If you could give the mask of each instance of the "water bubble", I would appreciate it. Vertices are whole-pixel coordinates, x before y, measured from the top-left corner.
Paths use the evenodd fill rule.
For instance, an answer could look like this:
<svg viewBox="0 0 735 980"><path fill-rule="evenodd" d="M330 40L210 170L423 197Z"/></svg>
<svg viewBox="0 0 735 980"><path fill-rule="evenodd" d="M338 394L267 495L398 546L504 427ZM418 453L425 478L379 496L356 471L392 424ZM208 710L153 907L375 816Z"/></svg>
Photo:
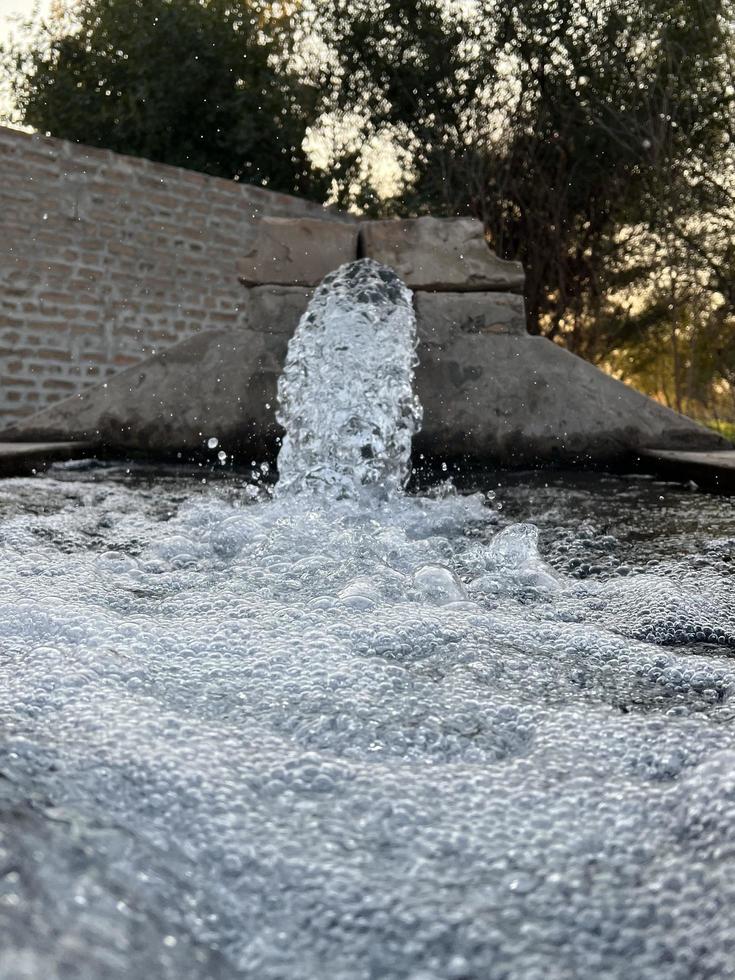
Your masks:
<svg viewBox="0 0 735 980"><path fill-rule="evenodd" d="M280 493L309 486L353 496L361 486L378 484L390 488L400 488L409 476L411 439L421 420L421 409L412 391L416 341L416 323L411 294L393 271L369 258L346 264L326 277L315 293L289 344L285 368L280 378L278 420L287 429L278 458Z"/></svg>
<svg viewBox="0 0 735 980"><path fill-rule="evenodd" d="M254 481L231 499L218 468L204 489L195 477L154 482L73 469L3 483L0 575L0 792L3 944L0 975L39 980L62 973L71 976L211 978L401 978L724 977L732 975L735 886L735 741L731 704L735 681L735 605L730 571L735 525L724 508L711 523L718 534L697 558L663 564L651 551L656 534L682 541L621 494L614 529L584 524L578 487L565 495L572 533L556 528L565 494L509 499L509 511L532 513L539 524L501 522L483 493L465 495L447 480L424 495L400 493L416 405L407 398L414 329L403 288L390 271L371 265L369 275L338 273L314 313L346 308L352 287L366 290L345 323L358 334L369 325L378 346L369 363L386 359L379 311L392 316L401 377L379 380L376 415L369 414L372 379L357 374L356 416L344 391L333 400L294 381L293 402L308 410L289 459L291 490L270 498L267 464L252 463ZM317 352L308 335L290 364L296 374ZM643 547L646 567L628 550L625 576L614 574L618 550ZM336 442L342 424L357 438L341 457ZM326 376L339 388L338 353L335 347ZM391 391L409 412L405 427L389 402ZM324 445L323 472L309 452ZM344 323L328 335L349 342Z"/></svg>
<svg viewBox="0 0 735 980"><path fill-rule="evenodd" d="M421 594L426 599L440 604L462 600L466 596L458 577L449 569L440 565L423 565L414 574L414 585Z"/></svg>

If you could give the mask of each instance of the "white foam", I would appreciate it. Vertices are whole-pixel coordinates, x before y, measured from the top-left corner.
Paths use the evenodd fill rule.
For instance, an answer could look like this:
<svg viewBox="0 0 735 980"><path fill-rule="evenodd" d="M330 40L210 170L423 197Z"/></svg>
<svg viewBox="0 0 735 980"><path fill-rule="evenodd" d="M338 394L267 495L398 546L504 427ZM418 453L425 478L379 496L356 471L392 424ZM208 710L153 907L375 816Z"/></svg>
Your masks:
<svg viewBox="0 0 735 980"><path fill-rule="evenodd" d="M125 488L103 481L8 481L0 501L24 512L0 524L0 772L0 811L6 822L0 838L0 980L47 980L52 977L301 980L625 977L680 979L733 976L735 881L732 696L735 617L732 582L710 568L695 581L677 565L623 578L572 580L543 560L532 523L497 529L486 495L460 496L448 485L425 497L400 494L419 411L410 389L415 339L409 293L373 262L341 269L317 294L292 346L279 397L288 434L279 460L285 484L275 498L255 485L226 500L217 489Z"/></svg>
<svg viewBox="0 0 735 980"><path fill-rule="evenodd" d="M5 521L0 586L0 640L4 654L0 706L6 732L2 770L75 820L90 868L81 876L62 836L44 858L43 839L34 843L40 892L14 885L22 909L37 911L34 929L16 933L7 978L22 959L31 978L51 976L53 959L30 953L54 945L42 922L56 922L39 895L67 909L65 922L96 922L76 953L75 976L100 976L79 966L115 925L106 895L121 895L159 929L138 949L133 928L120 939L120 969L158 977L173 954L162 938L222 957L222 977L497 976L728 976L732 961L733 839L735 820L728 765L735 746L726 712L735 674L729 659L627 639L641 619L629 578L626 603L606 606L607 591L565 579L544 566L527 526L494 533L494 515L481 496L318 502L309 494L233 506L211 493L184 505L173 520L161 521L161 500L118 489L100 487L75 483L57 514ZM720 611L690 595L678 626L733 628L726 583L719 583ZM174 961L180 976L211 977L215 968L183 955ZM649 576L639 584L649 617L657 616L657 593ZM112 864L106 835L125 834ZM87 905L72 905L69 889Z"/></svg>

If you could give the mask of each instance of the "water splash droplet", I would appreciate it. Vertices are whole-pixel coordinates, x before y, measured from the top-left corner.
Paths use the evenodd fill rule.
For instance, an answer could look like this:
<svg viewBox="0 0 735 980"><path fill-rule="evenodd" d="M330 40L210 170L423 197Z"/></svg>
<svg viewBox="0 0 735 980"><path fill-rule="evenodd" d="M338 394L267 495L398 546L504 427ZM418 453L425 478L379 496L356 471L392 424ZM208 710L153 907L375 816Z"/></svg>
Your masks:
<svg viewBox="0 0 735 980"><path fill-rule="evenodd" d="M355 496L362 485L380 485L392 490L402 487L408 478L412 435L420 428L421 408L412 391L416 342L416 324L411 293L392 270L368 258L344 265L326 277L315 293L289 345L286 364L278 386L279 408L277 416L286 431L278 460L280 493L308 488L331 489L338 496Z"/></svg>

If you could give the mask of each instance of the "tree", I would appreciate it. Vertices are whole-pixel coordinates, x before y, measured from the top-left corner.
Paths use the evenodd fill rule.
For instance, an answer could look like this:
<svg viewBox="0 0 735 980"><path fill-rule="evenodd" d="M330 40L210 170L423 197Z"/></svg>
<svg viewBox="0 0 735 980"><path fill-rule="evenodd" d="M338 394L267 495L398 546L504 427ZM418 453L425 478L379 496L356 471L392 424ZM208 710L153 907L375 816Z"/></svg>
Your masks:
<svg viewBox="0 0 735 980"><path fill-rule="evenodd" d="M401 194L382 202L368 190L357 197L367 210L409 215L425 212L474 215L483 220L489 241L499 254L523 261L527 275L526 296L530 328L600 361L636 329L654 320L631 315L631 298L648 291L660 321L671 313L649 287L689 236L697 246L685 248L688 263L700 249L699 272L720 249L711 234L711 216L729 210L722 191L734 172L727 153L732 146L733 90L731 82L732 14L728 0L521 0L479 0L471 5L439 0L331 0L317 8L331 56L325 67L314 66L324 90L331 93L330 112L348 112L362 118L362 146L376 133L390 133L414 159ZM341 199L353 196L361 165L359 150L342 159ZM700 299L709 308L714 294L700 281ZM702 177L713 174L724 175L719 188Z"/></svg>
<svg viewBox="0 0 735 980"><path fill-rule="evenodd" d="M284 6L256 0L83 0L73 8L73 22L49 20L37 26L25 43L6 50L5 59L11 70L11 86L20 122L52 135L229 178L233 177L286 192L317 193L301 146L315 107L316 93L287 67L293 40L292 21Z"/></svg>

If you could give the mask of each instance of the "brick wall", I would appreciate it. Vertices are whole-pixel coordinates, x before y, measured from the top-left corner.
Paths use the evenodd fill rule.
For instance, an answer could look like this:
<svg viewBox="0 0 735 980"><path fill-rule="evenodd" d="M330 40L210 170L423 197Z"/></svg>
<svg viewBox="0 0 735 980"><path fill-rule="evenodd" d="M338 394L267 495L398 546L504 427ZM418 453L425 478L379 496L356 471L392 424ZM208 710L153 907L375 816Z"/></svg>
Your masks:
<svg viewBox="0 0 735 980"><path fill-rule="evenodd" d="M155 351L199 331L239 323L244 290L237 280L237 262L246 246L253 220L260 215L292 216L303 214L331 216L317 205L293 197L76 144L0 127L0 426L98 382Z"/></svg>

